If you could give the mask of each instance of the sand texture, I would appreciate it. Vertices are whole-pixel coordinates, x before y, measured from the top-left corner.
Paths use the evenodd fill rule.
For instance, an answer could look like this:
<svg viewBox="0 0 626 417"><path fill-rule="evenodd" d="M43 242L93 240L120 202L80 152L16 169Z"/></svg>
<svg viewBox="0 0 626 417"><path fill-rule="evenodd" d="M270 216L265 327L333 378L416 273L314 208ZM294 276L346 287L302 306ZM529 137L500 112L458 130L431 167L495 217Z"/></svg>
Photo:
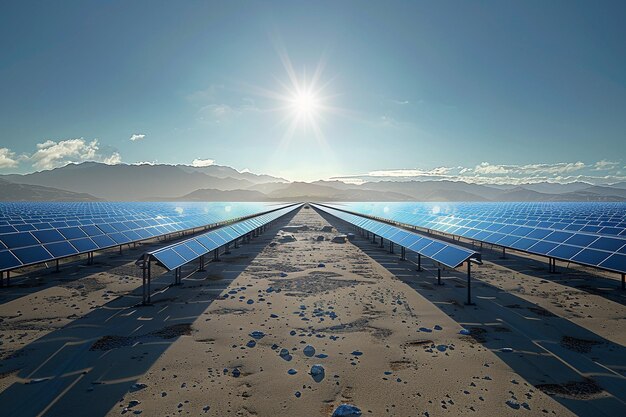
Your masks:
<svg viewBox="0 0 626 417"><path fill-rule="evenodd" d="M39 287L10 288L3 296L0 317L2 363L0 368L1 416L140 415L155 416L330 416L341 403L354 404L367 416L618 416L626 407L626 342L624 297L614 289L589 291L589 287L607 277L591 277L583 270L564 270L551 277L536 260L511 255L501 261L495 252L484 251L484 265L474 268L473 299L477 305L466 305L465 270L443 271L443 286L436 285L436 268L427 262L418 273L410 256L407 262L360 237L345 243L332 243L333 236L353 231L336 220L307 208L272 225L264 234L199 272L191 264L183 270L183 284L154 295L152 306L140 306L139 270L132 262L142 248L121 256L101 256L94 267L67 266L55 281ZM156 289L172 283L172 274L157 269Z"/></svg>

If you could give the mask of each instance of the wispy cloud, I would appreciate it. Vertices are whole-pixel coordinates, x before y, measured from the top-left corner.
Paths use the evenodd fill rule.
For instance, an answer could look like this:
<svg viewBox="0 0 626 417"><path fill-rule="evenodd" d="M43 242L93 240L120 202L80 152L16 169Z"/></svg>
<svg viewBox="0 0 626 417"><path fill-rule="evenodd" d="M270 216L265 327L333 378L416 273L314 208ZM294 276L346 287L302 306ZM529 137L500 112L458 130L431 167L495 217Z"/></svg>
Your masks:
<svg viewBox="0 0 626 417"><path fill-rule="evenodd" d="M352 175L332 178L352 183L361 183L367 181L408 181L412 180L416 181L437 180L464 181L469 183L484 184L499 184L518 185L522 184L544 182L567 183L581 181L593 184L608 184L626 180L626 176L620 170L621 162L600 161L589 164L578 161L576 162L542 163L538 164L498 164L483 162L473 167L447 167L443 166L430 169L413 168L409 169L393 169L372 171L365 174Z"/></svg>
<svg viewBox="0 0 626 417"><path fill-rule="evenodd" d="M505 174L529 175L542 174L560 174L578 171L588 167L585 163L579 161L572 163L536 164L516 165L511 165L491 164L487 162L483 162L474 168L474 172L480 174L494 174L498 175Z"/></svg>
<svg viewBox="0 0 626 417"><path fill-rule="evenodd" d="M4 169L17 167L19 163L16 158L15 153L11 151L7 148L0 148L0 169Z"/></svg>
<svg viewBox="0 0 626 417"><path fill-rule="evenodd" d="M216 162L212 159L194 159L192 162L192 166L195 167L207 167L212 165Z"/></svg>
<svg viewBox="0 0 626 417"><path fill-rule="evenodd" d="M606 160L602 160L597 162L596 162L593 167L594 172L595 171L604 171L614 169L616 169L620 167L621 163L617 162L614 162Z"/></svg>
<svg viewBox="0 0 626 417"><path fill-rule="evenodd" d="M129 140L134 142L135 141L139 141L145 139L146 135L144 134L139 133L135 133L131 135Z"/></svg>

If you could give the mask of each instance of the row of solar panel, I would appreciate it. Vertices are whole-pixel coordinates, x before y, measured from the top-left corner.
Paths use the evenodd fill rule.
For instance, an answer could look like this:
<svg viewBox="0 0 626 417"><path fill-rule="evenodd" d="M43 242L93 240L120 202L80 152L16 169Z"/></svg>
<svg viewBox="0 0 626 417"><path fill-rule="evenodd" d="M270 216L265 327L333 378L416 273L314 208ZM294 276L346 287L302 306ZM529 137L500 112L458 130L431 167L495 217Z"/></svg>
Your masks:
<svg viewBox="0 0 626 417"><path fill-rule="evenodd" d="M479 257L479 255L474 251L424 236L381 222L341 211L326 206L318 205L313 205L317 208L323 211L360 228L380 236L385 239L436 261L451 268L456 268L464 262L473 257Z"/></svg>
<svg viewBox="0 0 626 417"><path fill-rule="evenodd" d="M419 219L422 223L430 222L434 225L467 225L468 222L475 222L472 224L478 224L482 222L493 224L526 226L554 230L558 230L580 232L602 235L626 237L626 227L620 224L616 227L612 226L602 226L590 224L566 223L558 223L546 221L504 219L500 218L492 220L485 218L478 219L466 218L456 213L454 217L449 216L420 215L412 213L400 212L415 219Z"/></svg>
<svg viewBox="0 0 626 417"><path fill-rule="evenodd" d="M427 221L423 221L421 216L415 216L409 213L403 212L390 214L389 212L383 217L396 222L437 231L467 238L478 241L541 255L601 268L622 273L626 271L626 239L615 237L600 236L595 234L565 231L554 231L546 229L523 226L478 221L454 218L454 224L450 224Z"/></svg>
<svg viewBox="0 0 626 417"><path fill-rule="evenodd" d="M0 234L0 271L8 270L20 267L52 260L147 239L167 234L215 224L229 220L226 214L220 217L212 215L206 224L198 220L194 221L183 221L176 223L164 223L165 219L151 219L103 224L75 226Z"/></svg>
<svg viewBox="0 0 626 417"><path fill-rule="evenodd" d="M554 230L567 230L617 236L626 236L626 204L622 203L538 203L552 208L546 214L533 216L517 214L524 212L523 208L527 203L348 203L351 210L372 215L385 217L394 213L403 212L416 217L422 217L422 221L445 222L452 224L456 220L470 220L522 225L546 228ZM584 220L578 219L575 214L583 211L589 213ZM603 216L606 207L610 207L613 216ZM523 207L519 210L510 208ZM574 214L563 214L563 212L572 213Z"/></svg>
<svg viewBox="0 0 626 417"><path fill-rule="evenodd" d="M403 223L410 222L425 228L446 232L453 234L463 233L471 229L480 232L497 233L522 237L529 237L559 243L568 243L583 247L589 247L614 251L626 244L626 237L618 236L611 237L588 231L568 230L555 230L546 228L513 224L462 219L457 218L434 222L408 213L400 213L393 216L394 220Z"/></svg>
<svg viewBox="0 0 626 417"><path fill-rule="evenodd" d="M96 203L92 202L74 203L35 203L31 202L13 203L0 202L0 225L36 223L59 221L65 221L80 222L69 225L92 224L89 220L99 223L109 223L114 221L137 220L152 218L169 218L173 221L192 218L196 216L204 217L208 215L223 214L227 211L231 217L240 217L257 212L266 211L281 204L259 203L168 203L164 202L146 203ZM96 206L101 208L97 210L90 210Z"/></svg>
<svg viewBox="0 0 626 417"><path fill-rule="evenodd" d="M205 216L181 219L161 218L130 219L113 219L104 222L98 221L60 221L4 226L0 226L0 239L7 234L13 234L21 232L36 231L57 230L81 227L100 227L108 229L112 228L118 231L134 230L154 226L173 226L180 225L186 228L198 227L202 225L217 223L224 220L225 216L220 217L216 216Z"/></svg>
<svg viewBox="0 0 626 417"><path fill-rule="evenodd" d="M267 224L292 211L298 208L301 205L296 205L281 209L219 228L170 246L154 251L148 253L148 255L155 259L166 268L171 271L182 266L187 263L199 258L224 245L242 237L256 229Z"/></svg>

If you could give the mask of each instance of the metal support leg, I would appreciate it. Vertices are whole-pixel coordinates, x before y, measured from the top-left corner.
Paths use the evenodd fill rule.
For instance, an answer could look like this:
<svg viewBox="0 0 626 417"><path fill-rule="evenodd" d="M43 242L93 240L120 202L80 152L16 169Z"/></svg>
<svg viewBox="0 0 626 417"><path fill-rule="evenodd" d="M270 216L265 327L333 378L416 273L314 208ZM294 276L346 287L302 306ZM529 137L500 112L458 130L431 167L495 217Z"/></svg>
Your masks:
<svg viewBox="0 0 626 417"><path fill-rule="evenodd" d="M122 245L120 245L119 248L119 254L122 255Z"/></svg>
<svg viewBox="0 0 626 417"><path fill-rule="evenodd" d="M441 280L441 268L438 268L437 277L437 285L443 285L442 281Z"/></svg>
<svg viewBox="0 0 626 417"><path fill-rule="evenodd" d="M144 257L142 265L142 304L145 305L147 300L147 295L146 290L147 290L146 286L147 280L147 272L146 257L144 254Z"/></svg>
<svg viewBox="0 0 626 417"><path fill-rule="evenodd" d="M376 241L376 236L373 232L372 235L372 243L374 243L375 245Z"/></svg>
<svg viewBox="0 0 626 417"><path fill-rule="evenodd" d="M6 271L6 286L9 287L10 285L10 271Z"/></svg>
<svg viewBox="0 0 626 417"><path fill-rule="evenodd" d="M471 263L469 260L467 263L467 305L473 305L472 301L471 300Z"/></svg>
<svg viewBox="0 0 626 417"><path fill-rule="evenodd" d="M59 265L59 259L56 259L56 263L55 272L57 272L57 274L60 270Z"/></svg>
<svg viewBox="0 0 626 417"><path fill-rule="evenodd" d="M224 254L230 254L230 243L226 243L225 247L225 251Z"/></svg>
<svg viewBox="0 0 626 417"><path fill-rule="evenodd" d="M417 271L421 271L422 270L421 265L421 254L418 253L418 258Z"/></svg>
<svg viewBox="0 0 626 417"><path fill-rule="evenodd" d="M219 261L219 248L213 250L214 258L213 260L216 262Z"/></svg>
<svg viewBox="0 0 626 417"><path fill-rule="evenodd" d="M626 274L622 273L621 276L621 288L622 290L626 290Z"/></svg>
<svg viewBox="0 0 626 417"><path fill-rule="evenodd" d="M199 267L198 271L203 272L201 271L205 271L205 264L204 255L201 255L199 259Z"/></svg>
<svg viewBox="0 0 626 417"><path fill-rule="evenodd" d="M393 254L394 252L394 243L390 241L390 245L389 245L390 247L389 252Z"/></svg>
<svg viewBox="0 0 626 417"><path fill-rule="evenodd" d="M380 248L384 248L384 240L382 236L381 236L380 240L380 244L379 246Z"/></svg>
<svg viewBox="0 0 626 417"><path fill-rule="evenodd" d="M0 271L0 287L4 287L4 272L2 271Z"/></svg>
<svg viewBox="0 0 626 417"><path fill-rule="evenodd" d="M151 263L149 259L148 260L148 268L147 287L147 304L150 304L151 302Z"/></svg>
<svg viewBox="0 0 626 417"><path fill-rule="evenodd" d="M234 241L234 245L235 249L239 248L239 239L237 239Z"/></svg>
<svg viewBox="0 0 626 417"><path fill-rule="evenodd" d="M400 259L404 261L405 259L406 261L406 251L405 247L401 247L401 255Z"/></svg>
<svg viewBox="0 0 626 417"><path fill-rule="evenodd" d="M502 247L502 254L501 259L506 259L506 248L504 247ZM482 246L482 243L481 244Z"/></svg>

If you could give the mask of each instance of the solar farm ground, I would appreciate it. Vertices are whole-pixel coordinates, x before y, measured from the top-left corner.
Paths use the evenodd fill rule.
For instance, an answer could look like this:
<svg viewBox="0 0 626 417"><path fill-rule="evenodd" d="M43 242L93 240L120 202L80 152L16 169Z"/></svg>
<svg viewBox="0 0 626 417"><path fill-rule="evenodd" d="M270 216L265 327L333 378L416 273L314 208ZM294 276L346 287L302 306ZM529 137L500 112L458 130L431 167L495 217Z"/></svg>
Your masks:
<svg viewBox="0 0 626 417"><path fill-rule="evenodd" d="M0 416L142 415L275 416L329 416L340 403L352 403L361 409L364 416L545 415L615 416L626 406L626 316L625 297L616 290L616 281L579 267L548 275L545 263L512 254L502 261L496 252L483 252L484 265L473 269L475 306L465 306L465 271L443 271L444 286L437 286L432 266L418 273L412 263L382 250L361 238L345 243L330 242L346 226L309 208L274 224L262 236L222 257L222 262L208 264L206 272L194 272L192 264L183 269L183 284L153 296L153 306L139 307L141 277L133 262L148 245L121 254L107 253L96 257L95 266L67 265L56 275L33 270L24 277L14 277L15 287L0 290L0 400ZM173 281L169 272L156 279L157 288ZM280 231L285 227L307 225L307 230Z"/></svg>

